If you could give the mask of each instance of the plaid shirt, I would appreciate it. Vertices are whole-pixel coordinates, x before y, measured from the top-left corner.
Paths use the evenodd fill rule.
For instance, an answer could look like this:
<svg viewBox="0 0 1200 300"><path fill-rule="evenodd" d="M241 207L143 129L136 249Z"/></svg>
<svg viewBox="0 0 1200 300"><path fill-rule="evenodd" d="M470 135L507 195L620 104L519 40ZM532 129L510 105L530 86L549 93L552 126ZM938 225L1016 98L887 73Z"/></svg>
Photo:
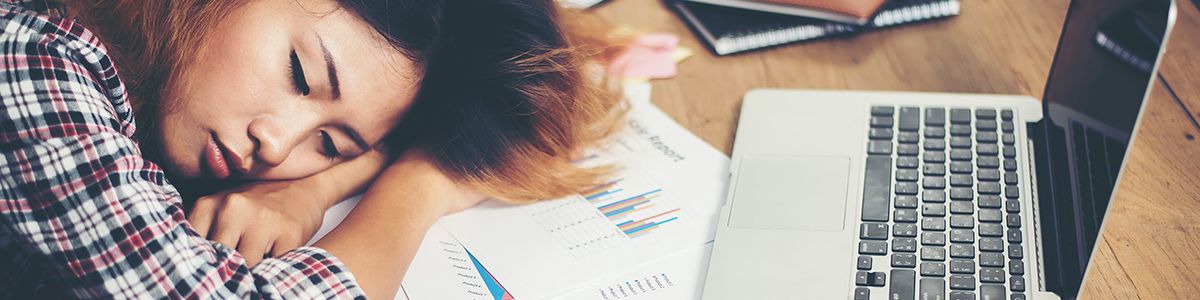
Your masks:
<svg viewBox="0 0 1200 300"><path fill-rule="evenodd" d="M161 169L143 158L134 137L134 117L122 83L105 49L92 33L38 1L18 3L0 0L0 102L0 212L0 299L30 299L57 295L89 298L362 298L362 291L344 265L323 249L309 247L297 249L277 258L265 259L251 270L237 251L202 238L187 223L178 192L167 182Z"/></svg>

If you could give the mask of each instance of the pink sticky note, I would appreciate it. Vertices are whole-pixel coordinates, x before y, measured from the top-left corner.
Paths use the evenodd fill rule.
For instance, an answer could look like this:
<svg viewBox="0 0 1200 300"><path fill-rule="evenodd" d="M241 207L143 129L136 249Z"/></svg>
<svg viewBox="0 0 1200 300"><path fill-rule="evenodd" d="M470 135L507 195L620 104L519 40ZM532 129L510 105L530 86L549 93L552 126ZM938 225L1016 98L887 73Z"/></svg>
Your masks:
<svg viewBox="0 0 1200 300"><path fill-rule="evenodd" d="M610 74L619 75L629 79L639 78L654 79L674 77L677 73L676 63L673 54L679 42L679 38L671 34L657 33L659 34L646 34L636 37L628 48L613 59L608 69Z"/></svg>

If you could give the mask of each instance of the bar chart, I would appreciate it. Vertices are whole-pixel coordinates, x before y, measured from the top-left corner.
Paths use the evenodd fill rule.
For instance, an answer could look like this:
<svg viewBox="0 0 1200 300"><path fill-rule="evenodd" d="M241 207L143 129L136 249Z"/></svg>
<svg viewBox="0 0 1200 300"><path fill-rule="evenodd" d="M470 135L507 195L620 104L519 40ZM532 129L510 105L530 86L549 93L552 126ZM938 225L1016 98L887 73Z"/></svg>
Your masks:
<svg viewBox="0 0 1200 300"><path fill-rule="evenodd" d="M612 180L582 192L576 197L530 205L531 216L573 254L579 257L605 250L631 241L653 235L666 224L678 222L682 214L681 208L668 197L665 191L650 179L634 175L635 179L628 176L618 177Z"/></svg>

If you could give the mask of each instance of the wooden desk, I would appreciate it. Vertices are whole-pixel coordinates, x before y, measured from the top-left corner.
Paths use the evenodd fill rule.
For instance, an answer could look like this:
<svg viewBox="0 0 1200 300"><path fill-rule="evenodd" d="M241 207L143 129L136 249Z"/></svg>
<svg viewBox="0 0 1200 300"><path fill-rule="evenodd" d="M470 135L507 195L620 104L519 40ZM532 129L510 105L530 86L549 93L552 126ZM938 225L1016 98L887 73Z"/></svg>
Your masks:
<svg viewBox="0 0 1200 300"><path fill-rule="evenodd" d="M730 57L715 57L657 0L614 0L592 11L612 24L625 24L641 30L680 34L683 46L696 50L698 54L682 63L677 78L654 81L653 102L686 127L726 153L730 153L742 95L752 88L769 87L820 89L888 90L1017 94L1041 98L1068 2L1064 0L964 0L962 15L948 20L878 31L842 39L820 41ZM1200 204L1200 126L1193 121L1200 118L1200 13L1190 0L1178 0L1179 16L1168 50L1118 191L1109 214L1081 297L1085 299L1183 299L1200 297Z"/></svg>

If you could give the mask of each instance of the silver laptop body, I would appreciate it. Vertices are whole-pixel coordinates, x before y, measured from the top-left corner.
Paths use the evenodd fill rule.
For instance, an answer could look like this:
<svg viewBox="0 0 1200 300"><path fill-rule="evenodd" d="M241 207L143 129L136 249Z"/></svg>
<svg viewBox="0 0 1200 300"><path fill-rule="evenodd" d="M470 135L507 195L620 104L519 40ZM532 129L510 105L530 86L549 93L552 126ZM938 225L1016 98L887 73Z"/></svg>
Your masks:
<svg viewBox="0 0 1200 300"><path fill-rule="evenodd" d="M751 91L745 95L733 153L728 199L721 213L703 294L704 299L1073 299L1077 296L1107 209L1175 15L1173 0L1074 0L1071 6L1043 100L1022 96L929 93L821 91L769 89Z"/></svg>

